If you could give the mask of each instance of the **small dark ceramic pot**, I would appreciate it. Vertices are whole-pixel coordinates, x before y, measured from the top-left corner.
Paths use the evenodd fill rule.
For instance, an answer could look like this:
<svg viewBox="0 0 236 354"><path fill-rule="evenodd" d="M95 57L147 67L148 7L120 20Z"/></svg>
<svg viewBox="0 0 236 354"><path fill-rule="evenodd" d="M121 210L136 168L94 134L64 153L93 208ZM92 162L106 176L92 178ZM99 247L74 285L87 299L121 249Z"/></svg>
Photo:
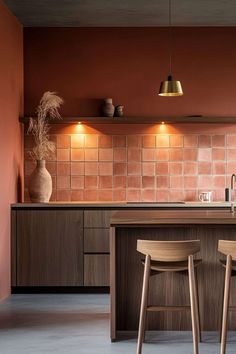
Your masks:
<svg viewBox="0 0 236 354"><path fill-rule="evenodd" d="M123 110L124 106L122 105L117 105L115 108L115 115L113 116L118 117L122 117L123 115Z"/></svg>

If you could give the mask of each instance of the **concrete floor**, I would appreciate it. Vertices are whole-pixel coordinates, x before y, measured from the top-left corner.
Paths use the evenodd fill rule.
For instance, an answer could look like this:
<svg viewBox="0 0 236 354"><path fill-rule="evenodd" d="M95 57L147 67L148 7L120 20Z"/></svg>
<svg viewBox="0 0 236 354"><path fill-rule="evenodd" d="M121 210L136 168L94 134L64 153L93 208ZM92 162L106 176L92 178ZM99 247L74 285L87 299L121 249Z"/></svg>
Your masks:
<svg viewBox="0 0 236 354"><path fill-rule="evenodd" d="M0 304L0 354L43 354L47 353L68 354L135 354L136 346L136 340L129 340L113 343L110 342L109 335L109 296L101 294L95 295L74 294L58 295L37 295L15 295ZM179 354L189 354L193 353L191 333L187 332L152 332L147 335L148 343L144 343L143 354L168 354L172 353ZM204 333L203 337L204 343L200 343L200 353L208 354L219 353L219 345L216 333ZM228 340L227 354L235 353L236 349L236 335L230 332Z"/></svg>

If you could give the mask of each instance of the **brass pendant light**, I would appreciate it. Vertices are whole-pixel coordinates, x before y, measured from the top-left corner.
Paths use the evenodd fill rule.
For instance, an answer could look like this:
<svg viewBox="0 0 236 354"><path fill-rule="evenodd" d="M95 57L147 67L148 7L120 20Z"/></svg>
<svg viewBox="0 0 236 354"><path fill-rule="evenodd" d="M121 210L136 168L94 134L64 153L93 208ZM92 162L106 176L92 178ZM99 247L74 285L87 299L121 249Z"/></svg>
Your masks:
<svg viewBox="0 0 236 354"><path fill-rule="evenodd" d="M183 94L182 87L180 81L176 81L172 79L172 74L171 76L172 68L172 27L171 8L171 0L169 0L169 46L170 44L169 51L169 67L170 73L166 81L162 81L160 87L160 89L158 95L166 97L182 96Z"/></svg>

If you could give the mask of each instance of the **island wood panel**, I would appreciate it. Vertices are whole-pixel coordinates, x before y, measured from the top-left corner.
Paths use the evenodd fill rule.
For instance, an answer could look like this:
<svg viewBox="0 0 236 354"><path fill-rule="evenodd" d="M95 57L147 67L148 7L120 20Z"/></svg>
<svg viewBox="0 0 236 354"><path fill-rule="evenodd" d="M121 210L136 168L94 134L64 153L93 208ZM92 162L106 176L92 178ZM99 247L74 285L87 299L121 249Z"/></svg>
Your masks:
<svg viewBox="0 0 236 354"><path fill-rule="evenodd" d="M231 213L230 209L226 211L218 210L172 210L157 210L154 209L150 210L135 210L119 211L111 215L110 224L112 226L124 226L124 225L132 227L135 225L140 226L144 225L147 227L152 227L162 225L193 225L197 224L202 225L217 225L215 224L223 225L236 225L236 216L235 212Z"/></svg>
<svg viewBox="0 0 236 354"><path fill-rule="evenodd" d="M108 286L110 285L109 272L109 262L110 256L105 254L96 254L90 255L86 254L88 255L84 255L84 285L87 286Z"/></svg>
<svg viewBox="0 0 236 354"><path fill-rule="evenodd" d="M17 286L79 286L83 285L83 211L73 210L17 210Z"/></svg>
<svg viewBox="0 0 236 354"><path fill-rule="evenodd" d="M84 252L87 253L108 253L110 252L109 245L109 228L88 228L84 229Z"/></svg>
<svg viewBox="0 0 236 354"><path fill-rule="evenodd" d="M186 226L170 225L149 228L132 226L116 228L115 236L112 237L111 258L111 270L116 273L111 275L111 279L115 284L115 288L112 284L111 294L113 294L112 305L112 319L111 338L116 340L117 332L130 331L137 331L138 325L143 273L143 267L141 264L142 255L136 251L137 243L137 239L164 240L177 240L200 239L201 243L201 253L195 256L202 258L203 264L199 266L198 271L200 306L201 322L203 330L218 330L220 326L220 321L224 279L224 271L219 262L219 258L225 258L217 253L218 239L225 239L236 240L236 225L190 225ZM189 305L189 301L188 278L180 274L169 273L151 277L150 288L149 304L154 305ZM190 313L184 312L177 313L149 313L147 316L147 328L150 330L191 330ZM231 297L231 305L236 305L236 282L232 278ZM236 313L230 312L229 329L236 329Z"/></svg>

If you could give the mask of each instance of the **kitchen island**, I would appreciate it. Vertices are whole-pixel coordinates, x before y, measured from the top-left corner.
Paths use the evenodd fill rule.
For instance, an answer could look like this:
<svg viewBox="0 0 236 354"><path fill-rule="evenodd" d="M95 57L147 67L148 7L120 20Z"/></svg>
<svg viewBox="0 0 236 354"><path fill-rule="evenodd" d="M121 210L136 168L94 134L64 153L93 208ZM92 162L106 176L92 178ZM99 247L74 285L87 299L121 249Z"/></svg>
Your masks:
<svg viewBox="0 0 236 354"><path fill-rule="evenodd" d="M220 329L220 323L223 291L224 271L218 260L224 257L217 252L218 239L225 239L236 240L236 214L230 213L229 209L222 210L193 209L181 209L172 210L134 210L118 211L111 216L110 225L110 263L111 307L111 340L116 340L126 334L130 335L135 333L138 327L143 271L143 267L141 263L142 255L136 251L137 239L164 240L176 240L201 239L201 252L196 256L202 258L203 262L200 266L197 273L199 288L200 312L202 331L215 331ZM167 273L152 277L150 283L150 294L149 303L153 305L172 305L177 306L189 304L188 279L181 274ZM163 313L147 314L147 330L191 330L190 312L176 312L174 313ZM229 329L235 329L235 314L231 312L229 318ZM233 280L231 290L235 295L236 287ZM235 296L232 296L231 304L236 305Z"/></svg>

